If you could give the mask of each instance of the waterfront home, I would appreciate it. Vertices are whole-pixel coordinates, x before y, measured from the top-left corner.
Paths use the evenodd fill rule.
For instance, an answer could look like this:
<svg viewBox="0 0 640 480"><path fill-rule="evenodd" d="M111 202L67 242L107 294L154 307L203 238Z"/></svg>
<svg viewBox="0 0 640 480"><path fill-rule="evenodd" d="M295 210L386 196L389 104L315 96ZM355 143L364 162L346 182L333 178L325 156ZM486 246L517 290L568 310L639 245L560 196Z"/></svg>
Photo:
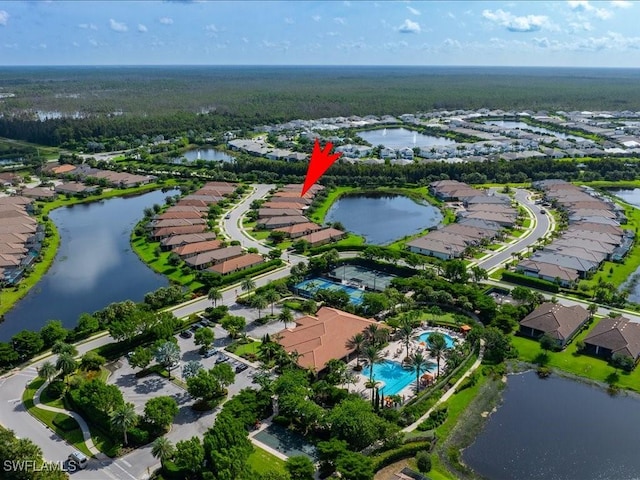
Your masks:
<svg viewBox="0 0 640 480"><path fill-rule="evenodd" d="M25 188L20 191L21 195L26 197L35 199L40 200L53 200L56 196L56 192L52 188L46 187L35 187L31 188Z"/></svg>
<svg viewBox="0 0 640 480"><path fill-rule="evenodd" d="M203 269L213 265L218 264L224 261L241 256L243 253L241 246L233 246L206 252L185 259L186 264L193 268L199 269Z"/></svg>
<svg viewBox="0 0 640 480"><path fill-rule="evenodd" d="M420 254L430 256L444 260L449 260L455 258L462 258L467 247L453 244L448 244L439 240L431 240L428 235L413 240L407 243L406 245L409 251Z"/></svg>
<svg viewBox="0 0 640 480"><path fill-rule="evenodd" d="M161 247L166 250L174 248L179 246L188 244L213 240L216 238L216 234L213 232L202 232L204 233L192 234L187 234L175 235L165 238L161 242Z"/></svg>
<svg viewBox="0 0 640 480"><path fill-rule="evenodd" d="M209 241L204 241L184 244L177 247L172 250L172 252L184 259L195 256L199 254L219 249L222 245L222 242L219 240L207 240Z"/></svg>
<svg viewBox="0 0 640 480"><path fill-rule="evenodd" d="M286 227L275 228L274 231L282 232L286 234L289 238L293 239L316 232L323 229L322 227L316 224L311 222L307 222Z"/></svg>
<svg viewBox="0 0 640 480"><path fill-rule="evenodd" d="M331 242L340 240L346 236L346 233L340 230L333 228L325 228L327 229L320 230L298 237L298 240L302 240L308 242L311 247L314 247L326 244Z"/></svg>
<svg viewBox="0 0 640 480"><path fill-rule="evenodd" d="M206 229L206 225L191 225L187 226L166 227L155 230L154 231L152 236L155 241L161 240L165 238L170 237L174 235L193 234L203 233Z"/></svg>
<svg viewBox="0 0 640 480"><path fill-rule="evenodd" d="M274 208L260 208L258 211L258 217L262 219L262 218L282 216L297 216L302 215L302 209L296 209Z"/></svg>
<svg viewBox="0 0 640 480"><path fill-rule="evenodd" d="M212 266L206 269L209 271L223 275L230 274L239 271L264 263L264 258L262 255L251 253L246 254L223 261Z"/></svg>
<svg viewBox="0 0 640 480"><path fill-rule="evenodd" d="M156 216L156 220L181 219L196 219L203 218L203 213L199 211L195 210L184 210L186 211L178 210L173 210L174 207L171 207L164 212L160 215Z"/></svg>
<svg viewBox="0 0 640 480"><path fill-rule="evenodd" d="M206 220L203 218L192 218L188 219L182 218L175 218L171 219L161 219L153 221L149 226L151 228L157 229L169 227L174 227L196 225L201 225L206 224Z"/></svg>
<svg viewBox="0 0 640 480"><path fill-rule="evenodd" d="M585 346L584 351L586 353L603 357L609 359L613 354L623 355L631 358L637 363L640 358L640 323L630 321L627 317L618 316L613 318L609 317L603 318L584 339Z"/></svg>
<svg viewBox="0 0 640 480"><path fill-rule="evenodd" d="M299 215L295 215L291 216L281 216L259 219L257 223L257 227L260 228L272 229L277 228L290 226L296 224L308 223L309 221L306 217Z"/></svg>
<svg viewBox="0 0 640 480"><path fill-rule="evenodd" d="M557 303L545 302L520 321L520 334L534 338L538 338L546 334L555 339L557 344L560 348L564 348L573 337L578 333L581 328L590 318L589 312L581 306L577 305L568 307Z"/></svg>
<svg viewBox="0 0 640 480"><path fill-rule="evenodd" d="M381 326L376 321L368 319L333 308L323 307L318 310L315 316L309 315L296 319L294 327L284 329L273 336L287 353L298 352L297 364L302 368L309 368L317 373L323 370L330 359L344 359L348 361L354 350L347 347L348 340L355 335L363 332L371 325Z"/></svg>

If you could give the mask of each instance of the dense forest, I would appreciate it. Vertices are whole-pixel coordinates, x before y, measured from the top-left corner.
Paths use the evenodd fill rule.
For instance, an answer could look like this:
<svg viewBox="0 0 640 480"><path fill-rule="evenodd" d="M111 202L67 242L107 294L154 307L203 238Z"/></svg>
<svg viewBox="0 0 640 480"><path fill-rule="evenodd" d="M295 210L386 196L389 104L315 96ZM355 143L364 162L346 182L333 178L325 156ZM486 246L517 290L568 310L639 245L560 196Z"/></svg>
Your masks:
<svg viewBox="0 0 640 480"><path fill-rule="evenodd" d="M560 110L640 110L640 70L624 69L483 68L469 67L44 67L0 68L0 136L53 146L117 137L126 143L130 139L156 135L172 136L189 132L212 132L227 129L244 129L259 124L276 123L298 118L309 119L334 116L399 114L446 109Z"/></svg>

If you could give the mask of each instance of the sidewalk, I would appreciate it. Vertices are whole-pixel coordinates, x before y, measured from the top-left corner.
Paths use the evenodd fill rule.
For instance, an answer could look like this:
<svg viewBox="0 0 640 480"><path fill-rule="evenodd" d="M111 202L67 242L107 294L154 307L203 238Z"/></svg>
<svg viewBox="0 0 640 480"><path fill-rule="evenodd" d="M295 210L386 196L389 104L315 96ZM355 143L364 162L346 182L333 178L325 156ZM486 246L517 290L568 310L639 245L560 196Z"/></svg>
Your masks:
<svg viewBox="0 0 640 480"><path fill-rule="evenodd" d="M456 391L463 381L473 373L480 365L482 361L484 353L485 342L481 338L480 352L478 358L462 377L423 415L413 423L402 430L404 432L410 432L415 430L418 426L421 423L429 417L430 413L436 409L440 405L448 400Z"/></svg>

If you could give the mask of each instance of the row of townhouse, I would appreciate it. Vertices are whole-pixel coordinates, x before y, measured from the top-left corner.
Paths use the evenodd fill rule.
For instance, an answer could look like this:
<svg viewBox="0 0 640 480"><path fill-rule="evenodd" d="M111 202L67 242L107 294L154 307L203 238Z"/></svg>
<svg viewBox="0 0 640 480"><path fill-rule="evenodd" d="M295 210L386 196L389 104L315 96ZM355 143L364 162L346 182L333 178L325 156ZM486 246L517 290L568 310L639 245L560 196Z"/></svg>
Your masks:
<svg viewBox="0 0 640 480"><path fill-rule="evenodd" d="M45 236L44 226L37 223L36 219L30 215L33 200L22 196L0 197L0 284L15 285L22 277L26 269L32 265L39 253Z"/></svg>
<svg viewBox="0 0 640 480"><path fill-rule="evenodd" d="M255 156L262 156L272 160L297 161L302 161L308 159L308 155L300 152L296 152L286 149L282 149L270 147L264 140L242 139L236 139L228 141L228 146L234 151L240 151Z"/></svg>
<svg viewBox="0 0 640 480"><path fill-rule="evenodd" d="M553 206L566 212L569 220L569 227L561 236L543 248L538 250L530 257L518 263L515 270L526 275L558 283L566 287L572 286L581 279L586 278L598 269L604 261L620 261L628 252L632 245L635 234L630 230L623 230L619 224L627 222L621 208L608 199L601 198L598 194L590 189L579 187L561 180L545 180L533 183L533 187L542 191L546 200L551 202Z"/></svg>
<svg viewBox="0 0 640 480"><path fill-rule="evenodd" d="M224 275L245 269L264 262L264 258L259 254L245 253L240 246L228 246L223 242L217 239L215 233L208 230L207 219L209 206L214 205L224 198L232 194L237 188L236 184L224 182L209 182L195 192L182 198L174 205L161 214L156 216L148 225L152 238L160 242L161 248L165 251L169 250L180 258L190 267L199 270L205 269L211 272Z"/></svg>
<svg viewBox="0 0 640 480"><path fill-rule="evenodd" d="M62 176L74 178L79 181L64 183L54 189L55 193L66 193L71 194L86 193L91 189L95 187L85 185L87 178L99 180L104 180L108 185L119 188L130 188L150 183L158 177L151 175L141 175L94 168L87 164L82 164L76 165L52 163L45 166L42 170L44 175L61 177Z"/></svg>
<svg viewBox="0 0 640 480"><path fill-rule="evenodd" d="M446 260L463 257L469 248L487 244L494 240L502 237L504 228L515 225L517 212L511 205L510 199L505 196L492 196L473 188L466 184L455 180L445 180L430 183L429 188L431 194L442 200L450 202L461 202L459 212L456 223L445 226L407 243L409 251Z"/></svg>
<svg viewBox="0 0 640 480"><path fill-rule="evenodd" d="M303 196L299 195L303 185L297 184L289 184L273 194L267 202L262 205L258 212L257 227L284 233L289 239L302 240L307 242L313 247L336 241L345 237L346 233L340 230L332 228L325 228L309 220L304 213L315 197L324 187L319 185L313 185Z"/></svg>

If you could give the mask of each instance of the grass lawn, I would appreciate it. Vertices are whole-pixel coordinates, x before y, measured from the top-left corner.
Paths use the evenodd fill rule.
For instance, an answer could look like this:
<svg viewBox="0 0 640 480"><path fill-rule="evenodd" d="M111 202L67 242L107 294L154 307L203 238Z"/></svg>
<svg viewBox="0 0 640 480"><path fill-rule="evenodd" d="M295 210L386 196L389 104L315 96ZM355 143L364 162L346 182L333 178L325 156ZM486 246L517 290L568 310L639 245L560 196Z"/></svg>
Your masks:
<svg viewBox="0 0 640 480"><path fill-rule="evenodd" d="M195 281L195 273L190 273L186 275L182 272L180 266L174 266L169 264L170 251L164 251L156 256L156 250L160 247L160 242L148 242L145 238L132 235L131 240L131 244L134 251L142 261L155 271L168 277L171 281L187 287L193 291L204 286L199 282Z"/></svg>
<svg viewBox="0 0 640 480"><path fill-rule="evenodd" d="M607 382L615 370L606 360L577 353L576 343L584 339L590 330L598 323L596 319L592 326L586 331L581 332L567 348L560 352L549 352L547 365L572 374L601 382ZM536 359L543 352L538 341L523 337L514 336L512 342L519 352L519 358L524 361L534 363ZM618 370L617 384L622 388L640 392L640 367L629 373Z"/></svg>
<svg viewBox="0 0 640 480"><path fill-rule="evenodd" d="M23 393L22 400L26 408L30 414L45 424L58 435L63 438L77 449L89 457L93 457L91 453L85 445L83 436L79 426L75 420L66 415L41 409L34 406L33 398L37 390L44 383L44 379L37 378L30 383ZM66 425L65 430L58 425Z"/></svg>
<svg viewBox="0 0 640 480"><path fill-rule="evenodd" d="M251 354L258 355L258 348L262 342L256 341L253 342L239 345L236 349L234 353L239 356L243 356L247 354Z"/></svg>
<svg viewBox="0 0 640 480"><path fill-rule="evenodd" d="M335 243L334 245L339 246L357 246L364 245L365 241L364 237L349 233L345 238Z"/></svg>
<svg viewBox="0 0 640 480"><path fill-rule="evenodd" d="M531 219L530 217L526 217L523 222L522 227L526 229L530 227L531 225Z"/></svg>
<svg viewBox="0 0 640 480"><path fill-rule="evenodd" d="M286 473L285 466L285 462L281 459L268 452L265 450L254 445L254 449L247 461L248 465L255 471L260 474L271 472L282 474Z"/></svg>

